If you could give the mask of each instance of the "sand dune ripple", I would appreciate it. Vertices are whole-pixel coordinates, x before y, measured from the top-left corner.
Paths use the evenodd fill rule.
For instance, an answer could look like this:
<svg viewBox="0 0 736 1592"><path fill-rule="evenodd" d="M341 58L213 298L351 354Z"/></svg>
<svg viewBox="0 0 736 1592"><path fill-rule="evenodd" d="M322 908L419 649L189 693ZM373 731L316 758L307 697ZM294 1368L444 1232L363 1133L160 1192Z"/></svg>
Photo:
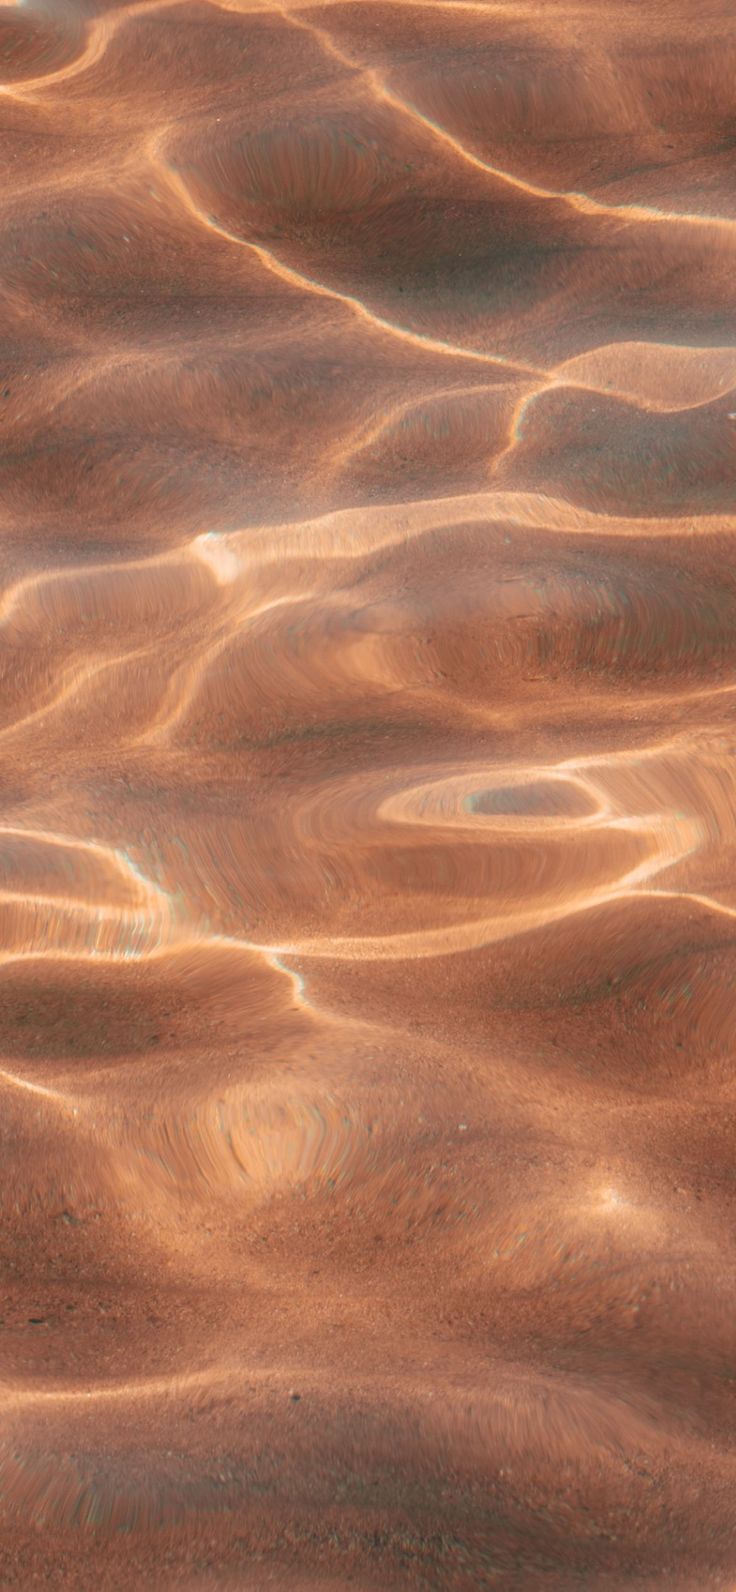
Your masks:
<svg viewBox="0 0 736 1592"><path fill-rule="evenodd" d="M724 0L612 0L359 0L26 0L0 7L0 318L0 1156L0 1585L12 1587L471 1592L724 1592L736 1584L733 986L736 967L736 661L733 10Z"/></svg>

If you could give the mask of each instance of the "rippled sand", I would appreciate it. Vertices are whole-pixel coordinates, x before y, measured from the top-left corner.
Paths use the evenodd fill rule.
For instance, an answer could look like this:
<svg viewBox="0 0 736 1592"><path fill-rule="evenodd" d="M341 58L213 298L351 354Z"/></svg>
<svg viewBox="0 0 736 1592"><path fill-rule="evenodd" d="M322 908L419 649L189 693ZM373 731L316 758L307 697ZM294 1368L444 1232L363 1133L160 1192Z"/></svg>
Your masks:
<svg viewBox="0 0 736 1592"><path fill-rule="evenodd" d="M0 1586L466 1592L702 1592L736 1585L736 1315L733 1038L736 961L736 425L734 103L736 20L727 0L400 0L324 3L33 0L0 8L1 254L0 977L2 1196Z"/></svg>

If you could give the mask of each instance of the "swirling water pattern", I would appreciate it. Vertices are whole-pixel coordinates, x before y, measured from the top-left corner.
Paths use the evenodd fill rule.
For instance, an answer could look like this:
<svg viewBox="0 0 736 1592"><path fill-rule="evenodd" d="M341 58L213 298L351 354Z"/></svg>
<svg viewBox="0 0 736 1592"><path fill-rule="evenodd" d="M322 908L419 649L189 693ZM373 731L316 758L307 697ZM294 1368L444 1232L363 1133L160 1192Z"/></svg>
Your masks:
<svg viewBox="0 0 736 1592"><path fill-rule="evenodd" d="M0 1583L3 1587L295 1589L703 1592L736 1585L736 1322L733 1023L736 958L736 422L734 105L736 18L726 0L544 0L182 0L29 0L0 7L1 207L0 977L3 1297L0 1312Z"/></svg>

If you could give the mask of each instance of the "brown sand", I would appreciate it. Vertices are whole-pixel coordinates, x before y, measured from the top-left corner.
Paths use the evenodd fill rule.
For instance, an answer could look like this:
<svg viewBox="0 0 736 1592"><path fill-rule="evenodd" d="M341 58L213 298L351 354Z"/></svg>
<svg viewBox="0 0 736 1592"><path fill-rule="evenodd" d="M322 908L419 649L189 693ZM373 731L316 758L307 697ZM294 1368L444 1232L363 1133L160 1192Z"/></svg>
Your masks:
<svg viewBox="0 0 736 1592"><path fill-rule="evenodd" d="M471 1592L704 1592L736 1586L736 1320L733 1027L736 956L736 429L734 103L736 17L727 0L401 0L319 5L32 0L0 9L2 196L0 727L0 1134L2 1141L0 1586Z"/></svg>

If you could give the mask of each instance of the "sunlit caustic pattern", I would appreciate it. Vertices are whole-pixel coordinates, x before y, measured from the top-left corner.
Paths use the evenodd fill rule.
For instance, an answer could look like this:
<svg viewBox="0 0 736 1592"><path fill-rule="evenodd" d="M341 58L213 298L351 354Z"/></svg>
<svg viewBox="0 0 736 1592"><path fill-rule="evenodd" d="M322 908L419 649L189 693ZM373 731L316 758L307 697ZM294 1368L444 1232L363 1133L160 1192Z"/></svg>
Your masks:
<svg viewBox="0 0 736 1592"><path fill-rule="evenodd" d="M736 1147L734 1061L736 966L736 13L731 0L190 0L30 0L0 7L0 1200L0 1587L126 1592L339 1592L733 1592L736 1587Z"/></svg>

